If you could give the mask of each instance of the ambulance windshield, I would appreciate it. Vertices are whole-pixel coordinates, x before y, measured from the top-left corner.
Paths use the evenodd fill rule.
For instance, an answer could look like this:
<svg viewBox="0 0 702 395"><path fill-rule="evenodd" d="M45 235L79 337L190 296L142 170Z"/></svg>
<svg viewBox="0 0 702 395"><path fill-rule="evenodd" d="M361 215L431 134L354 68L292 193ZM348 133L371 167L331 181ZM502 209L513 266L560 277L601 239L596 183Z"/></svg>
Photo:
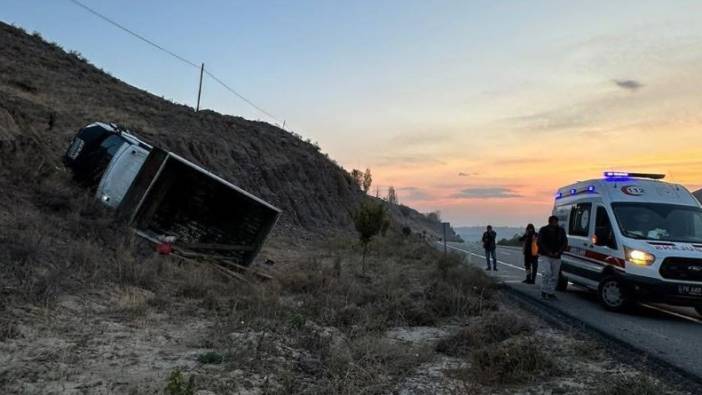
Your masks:
<svg viewBox="0 0 702 395"><path fill-rule="evenodd" d="M702 243L702 209L696 207L667 204L641 203L613 203L612 207L619 226L624 236L629 238L666 241Z"/></svg>

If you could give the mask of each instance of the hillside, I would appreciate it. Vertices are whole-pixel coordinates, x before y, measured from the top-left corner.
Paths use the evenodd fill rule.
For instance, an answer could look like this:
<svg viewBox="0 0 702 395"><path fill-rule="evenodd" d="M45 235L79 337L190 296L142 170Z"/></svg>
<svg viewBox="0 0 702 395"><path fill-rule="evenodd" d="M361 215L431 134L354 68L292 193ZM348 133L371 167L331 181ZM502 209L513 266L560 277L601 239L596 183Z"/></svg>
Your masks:
<svg viewBox="0 0 702 395"><path fill-rule="evenodd" d="M59 161L70 138L80 127L97 120L119 123L136 132L146 140L210 168L223 177L280 207L283 212L278 228L301 228L306 230L351 229L351 213L363 196L346 171L320 151L319 147L273 125L207 111L194 112L193 108L173 103L127 84L94 67L77 53L67 53L58 45L46 42L37 35L29 35L20 29L0 22L0 161L17 163L26 158L39 167L43 175L48 171L64 171ZM424 220L416 211L412 210L407 221ZM30 170L20 166L15 171Z"/></svg>

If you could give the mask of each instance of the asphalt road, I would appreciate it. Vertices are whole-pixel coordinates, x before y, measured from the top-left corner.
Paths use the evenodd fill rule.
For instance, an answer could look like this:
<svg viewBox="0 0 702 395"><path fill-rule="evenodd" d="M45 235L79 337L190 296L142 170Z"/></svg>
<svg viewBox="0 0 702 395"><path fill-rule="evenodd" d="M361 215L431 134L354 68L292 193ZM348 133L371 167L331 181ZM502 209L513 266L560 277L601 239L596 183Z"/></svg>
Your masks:
<svg viewBox="0 0 702 395"><path fill-rule="evenodd" d="M570 284L567 291L557 293L558 301L547 301L562 313L575 318L617 339L655 356L702 379L702 318L692 309L656 304L644 304L628 313L617 313L609 312L599 305L595 295L584 288ZM533 285L522 284L525 276L521 251L513 248L497 247L498 272L488 271L489 274L524 296L540 299L540 279ZM466 254L466 262L482 268L486 266L484 253L477 243L449 243L449 249Z"/></svg>

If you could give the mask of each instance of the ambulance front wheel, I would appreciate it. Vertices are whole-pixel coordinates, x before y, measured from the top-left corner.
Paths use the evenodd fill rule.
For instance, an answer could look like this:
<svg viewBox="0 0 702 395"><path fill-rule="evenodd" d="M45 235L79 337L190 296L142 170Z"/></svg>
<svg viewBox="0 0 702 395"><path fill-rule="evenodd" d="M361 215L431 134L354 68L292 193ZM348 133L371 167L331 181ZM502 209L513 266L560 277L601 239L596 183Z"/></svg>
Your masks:
<svg viewBox="0 0 702 395"><path fill-rule="evenodd" d="M556 287L557 291L566 291L568 284L568 278L563 275L562 270L560 273L559 271L558 281Z"/></svg>
<svg viewBox="0 0 702 395"><path fill-rule="evenodd" d="M625 285L619 277L615 276L608 276L601 281L598 288L598 295L601 303L608 310L620 312L625 310L630 306L631 302Z"/></svg>

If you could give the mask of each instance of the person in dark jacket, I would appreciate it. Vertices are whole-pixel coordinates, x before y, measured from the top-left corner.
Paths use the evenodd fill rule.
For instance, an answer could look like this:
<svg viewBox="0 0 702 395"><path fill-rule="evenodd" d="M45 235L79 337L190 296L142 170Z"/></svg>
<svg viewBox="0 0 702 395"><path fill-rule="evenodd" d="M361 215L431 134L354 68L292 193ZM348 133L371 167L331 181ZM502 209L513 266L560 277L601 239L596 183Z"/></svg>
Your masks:
<svg viewBox="0 0 702 395"><path fill-rule="evenodd" d="M485 253L487 264L486 270L491 270L491 256L492 258L492 270L497 271L496 246L496 232L493 230L491 225L488 225L486 230L482 236L482 242Z"/></svg>
<svg viewBox="0 0 702 395"><path fill-rule="evenodd" d="M538 267L538 254L533 251L532 245L537 239L537 234L533 224L528 224L524 234L519 239L523 244L524 266L526 270L526 278L523 282L527 284L534 284L537 275Z"/></svg>
<svg viewBox="0 0 702 395"><path fill-rule="evenodd" d="M551 216L548 221L548 225L541 228L539 231L537 240L542 270L542 298L547 299L556 299L555 292L560 273L561 260L561 256L568 246L568 240L565 232L563 228L559 226L557 216Z"/></svg>

